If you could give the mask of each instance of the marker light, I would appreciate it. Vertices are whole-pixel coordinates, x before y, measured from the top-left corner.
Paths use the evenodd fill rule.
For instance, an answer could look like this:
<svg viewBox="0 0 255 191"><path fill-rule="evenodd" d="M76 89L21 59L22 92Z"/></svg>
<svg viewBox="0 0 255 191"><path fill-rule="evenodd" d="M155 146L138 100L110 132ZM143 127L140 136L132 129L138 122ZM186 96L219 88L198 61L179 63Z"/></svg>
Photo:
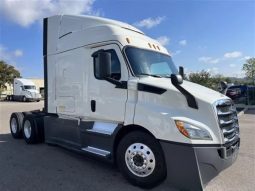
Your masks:
<svg viewBox="0 0 255 191"><path fill-rule="evenodd" d="M182 121L176 120L175 122L176 126L181 133L186 137L192 139L211 140L212 140L212 138L210 134L207 130L190 124Z"/></svg>
<svg viewBox="0 0 255 191"><path fill-rule="evenodd" d="M181 133L185 136L189 138L190 138L189 134L185 128L184 127L184 123L181 121L175 121L176 125L176 126Z"/></svg>
<svg viewBox="0 0 255 191"><path fill-rule="evenodd" d="M130 43L130 39L128 38L126 38L127 43Z"/></svg>
<svg viewBox="0 0 255 191"><path fill-rule="evenodd" d="M148 44L151 49L151 44L149 42Z"/></svg>

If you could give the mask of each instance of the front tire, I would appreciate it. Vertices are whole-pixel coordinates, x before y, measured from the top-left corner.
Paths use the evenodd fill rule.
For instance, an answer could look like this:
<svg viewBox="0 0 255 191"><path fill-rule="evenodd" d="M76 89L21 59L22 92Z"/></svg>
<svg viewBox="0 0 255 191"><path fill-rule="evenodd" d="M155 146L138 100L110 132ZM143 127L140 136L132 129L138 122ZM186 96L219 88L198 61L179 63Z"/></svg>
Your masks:
<svg viewBox="0 0 255 191"><path fill-rule="evenodd" d="M117 160L118 166L122 173L132 184L145 188L149 188L153 187L157 185L165 179L166 175L166 167L163 152L159 143L155 138L147 133L142 132L138 131L134 131L127 134L120 142L117 149Z"/></svg>
<svg viewBox="0 0 255 191"><path fill-rule="evenodd" d="M25 102L27 101L27 98L24 96L23 95L22 101Z"/></svg>

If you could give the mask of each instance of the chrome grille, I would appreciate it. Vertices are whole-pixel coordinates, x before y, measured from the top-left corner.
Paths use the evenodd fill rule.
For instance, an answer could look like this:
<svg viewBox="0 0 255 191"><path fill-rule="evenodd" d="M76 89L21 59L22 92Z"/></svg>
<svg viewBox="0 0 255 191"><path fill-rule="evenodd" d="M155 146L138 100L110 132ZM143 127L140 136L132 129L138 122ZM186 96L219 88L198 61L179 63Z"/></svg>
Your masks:
<svg viewBox="0 0 255 191"><path fill-rule="evenodd" d="M231 146L231 145L236 143L236 140L239 140L239 127L237 113L234 105L232 101L230 100L218 100L216 104L216 109L218 117L219 125L222 131L224 139L224 143L227 145Z"/></svg>

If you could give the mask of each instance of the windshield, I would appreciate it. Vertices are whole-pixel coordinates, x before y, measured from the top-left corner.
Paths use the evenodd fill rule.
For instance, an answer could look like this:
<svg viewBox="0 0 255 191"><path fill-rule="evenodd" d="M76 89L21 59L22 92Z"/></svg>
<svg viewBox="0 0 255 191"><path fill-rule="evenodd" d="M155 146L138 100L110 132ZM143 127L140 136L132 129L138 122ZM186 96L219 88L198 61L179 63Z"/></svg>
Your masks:
<svg viewBox="0 0 255 191"><path fill-rule="evenodd" d="M170 56L157 52L148 50L131 47L126 47L125 52L135 75L142 75L163 76L168 76L168 77L172 74L177 74L177 70Z"/></svg>
<svg viewBox="0 0 255 191"><path fill-rule="evenodd" d="M23 89L36 89L36 87L35 86L31 86L27 85L23 87L25 88Z"/></svg>

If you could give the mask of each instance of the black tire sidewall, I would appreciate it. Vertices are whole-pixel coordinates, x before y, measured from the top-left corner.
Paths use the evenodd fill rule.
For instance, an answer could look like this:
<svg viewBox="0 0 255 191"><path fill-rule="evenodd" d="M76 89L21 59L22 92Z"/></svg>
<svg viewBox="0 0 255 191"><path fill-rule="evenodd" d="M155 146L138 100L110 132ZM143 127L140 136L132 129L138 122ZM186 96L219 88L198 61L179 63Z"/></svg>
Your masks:
<svg viewBox="0 0 255 191"><path fill-rule="evenodd" d="M158 141L152 136L147 133L137 131L128 134L121 140L117 149L117 160L118 166L121 171L126 178L133 184L144 188L149 188L153 187L157 185L165 179L166 175L166 169L165 160L162 149ZM133 174L129 169L126 164L125 159L125 154L128 147L134 143L142 143L149 147L152 151L154 153L156 165L153 172L149 176L145 177L139 177Z"/></svg>

